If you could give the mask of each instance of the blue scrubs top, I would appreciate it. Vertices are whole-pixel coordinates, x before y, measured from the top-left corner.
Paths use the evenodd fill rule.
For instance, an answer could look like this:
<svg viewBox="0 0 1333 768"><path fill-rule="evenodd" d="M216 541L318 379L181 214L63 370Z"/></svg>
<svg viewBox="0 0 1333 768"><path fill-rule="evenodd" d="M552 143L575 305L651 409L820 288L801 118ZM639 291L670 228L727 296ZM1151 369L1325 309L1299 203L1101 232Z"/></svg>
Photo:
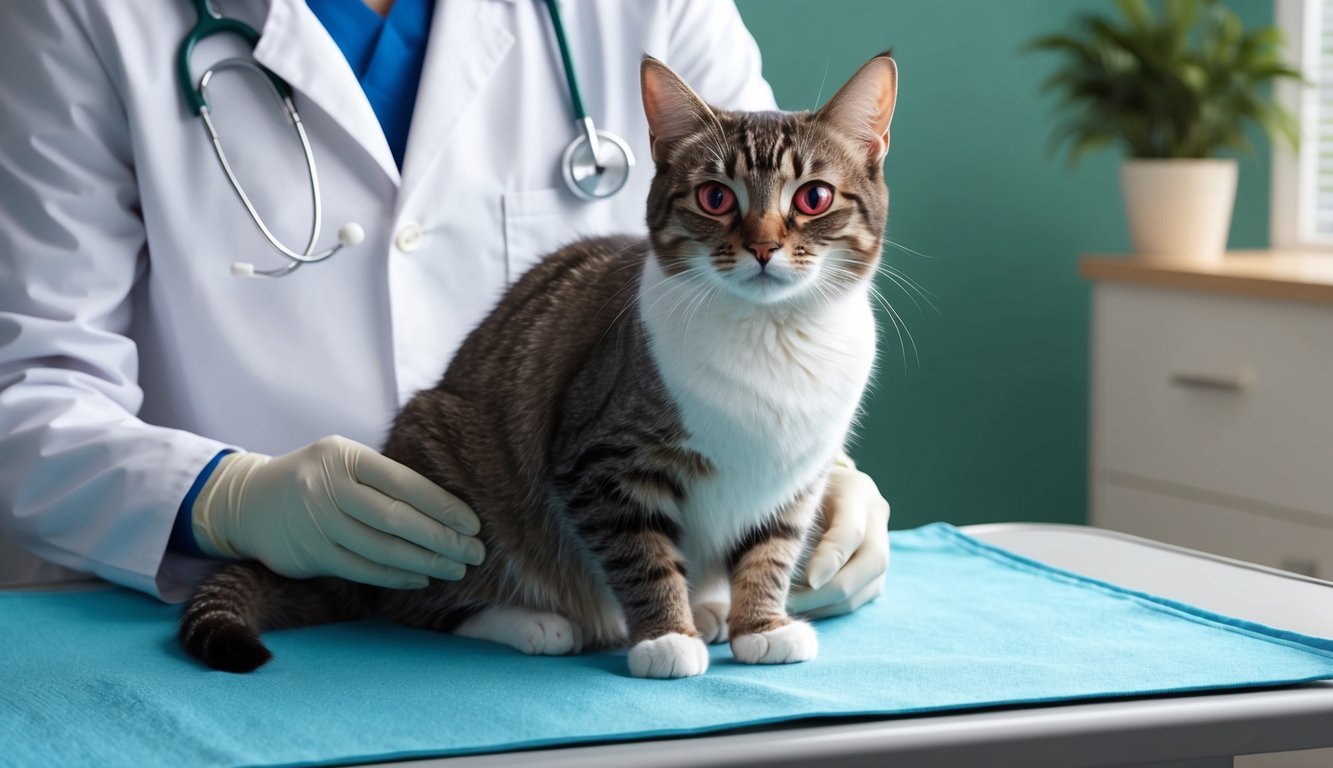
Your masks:
<svg viewBox="0 0 1333 768"><path fill-rule="evenodd" d="M357 77L379 121L397 164L401 169L425 55L435 0L395 0L387 16L382 17L361 0L307 0L308 5L343 53Z"/></svg>

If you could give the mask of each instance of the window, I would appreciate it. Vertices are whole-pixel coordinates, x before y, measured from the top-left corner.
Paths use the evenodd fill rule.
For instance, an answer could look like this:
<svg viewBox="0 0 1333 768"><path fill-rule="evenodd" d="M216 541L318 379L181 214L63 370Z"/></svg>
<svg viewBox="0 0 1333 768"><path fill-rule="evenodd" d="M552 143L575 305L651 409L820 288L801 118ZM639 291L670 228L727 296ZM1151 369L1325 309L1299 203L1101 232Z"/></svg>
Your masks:
<svg viewBox="0 0 1333 768"><path fill-rule="evenodd" d="M1275 97L1296 116L1301 126L1301 144L1297 153L1275 141L1273 149L1273 167L1271 240L1276 248L1333 248L1333 0L1276 0L1276 19L1286 38L1289 61L1302 71L1311 87L1285 82L1278 85Z"/></svg>

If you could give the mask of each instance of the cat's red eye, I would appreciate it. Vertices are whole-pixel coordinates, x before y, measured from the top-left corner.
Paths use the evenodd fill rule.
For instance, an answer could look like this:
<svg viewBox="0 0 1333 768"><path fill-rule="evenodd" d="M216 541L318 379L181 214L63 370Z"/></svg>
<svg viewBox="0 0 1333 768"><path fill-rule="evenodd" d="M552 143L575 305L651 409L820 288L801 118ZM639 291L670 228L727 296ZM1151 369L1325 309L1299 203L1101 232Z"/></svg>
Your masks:
<svg viewBox="0 0 1333 768"><path fill-rule="evenodd" d="M802 186L795 194L793 202L797 210L804 215L818 215L827 211L833 202L833 191L831 186L823 182L811 182Z"/></svg>
<svg viewBox="0 0 1333 768"><path fill-rule="evenodd" d="M708 182L698 188L697 197L700 207L707 213L711 215L720 215L728 213L735 207L736 199L734 192L725 185L718 182Z"/></svg>

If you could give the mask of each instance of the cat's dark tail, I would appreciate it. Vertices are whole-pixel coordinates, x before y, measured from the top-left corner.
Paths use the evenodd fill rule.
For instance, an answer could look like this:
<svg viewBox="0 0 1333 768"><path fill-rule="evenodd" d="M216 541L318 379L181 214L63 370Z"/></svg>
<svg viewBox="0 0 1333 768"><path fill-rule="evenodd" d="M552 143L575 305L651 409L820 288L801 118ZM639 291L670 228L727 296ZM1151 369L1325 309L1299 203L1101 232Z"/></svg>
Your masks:
<svg viewBox="0 0 1333 768"><path fill-rule="evenodd" d="M178 635L180 643L188 653L213 669L237 673L254 671L273 657L258 635L265 630L329 623L359 618L371 612L376 602L377 588L334 578L291 579L278 575L254 560L225 565L203 581L189 601L183 614Z"/></svg>

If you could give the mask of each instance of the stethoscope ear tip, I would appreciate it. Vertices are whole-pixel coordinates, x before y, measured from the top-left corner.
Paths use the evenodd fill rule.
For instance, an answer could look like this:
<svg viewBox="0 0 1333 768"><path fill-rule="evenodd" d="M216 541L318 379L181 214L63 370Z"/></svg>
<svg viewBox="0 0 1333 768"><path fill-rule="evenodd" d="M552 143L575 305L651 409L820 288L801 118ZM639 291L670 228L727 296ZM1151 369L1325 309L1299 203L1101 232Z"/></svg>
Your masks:
<svg viewBox="0 0 1333 768"><path fill-rule="evenodd" d="M362 226L354 222L349 222L341 227L337 233L337 240L345 247L352 247L361 243L365 237L365 232Z"/></svg>
<svg viewBox="0 0 1333 768"><path fill-rule="evenodd" d="M253 277L255 274L255 267L253 264L244 262L235 262L231 265L230 272L234 277L243 278Z"/></svg>

